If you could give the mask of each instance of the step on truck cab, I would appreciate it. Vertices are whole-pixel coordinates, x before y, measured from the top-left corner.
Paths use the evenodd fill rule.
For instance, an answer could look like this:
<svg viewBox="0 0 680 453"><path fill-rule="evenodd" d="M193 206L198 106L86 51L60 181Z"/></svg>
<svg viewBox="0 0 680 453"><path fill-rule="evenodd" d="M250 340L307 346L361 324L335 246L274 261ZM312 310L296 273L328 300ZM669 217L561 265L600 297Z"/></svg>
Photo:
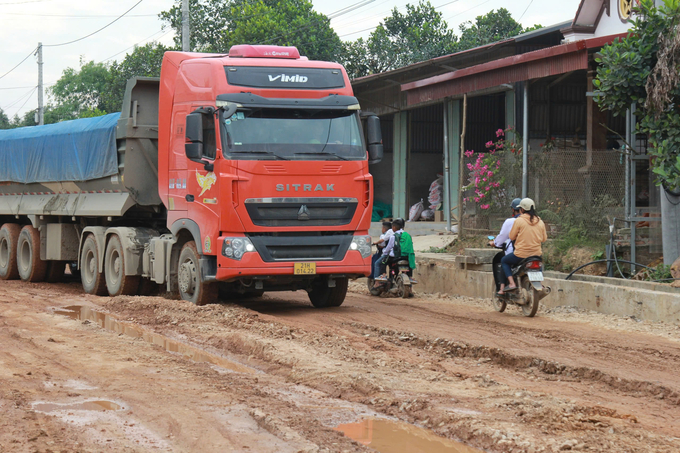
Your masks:
<svg viewBox="0 0 680 453"><path fill-rule="evenodd" d="M158 286L198 305L217 300L219 291L223 297L260 296L264 291L306 290L314 307L340 306L346 295L348 279L370 274L371 239L368 233L372 211L372 178L367 165L383 158L379 118L363 114L367 134L363 132L362 115L344 68L339 64L307 60L293 47L240 45L231 48L229 55L167 52L164 57L160 79L138 78L129 81L121 115L99 118L101 136L95 141L90 136L96 119L77 120L56 125L34 127L22 136L0 133L0 162L20 159L22 164L0 174L0 278L20 278L31 281L58 280L66 263L79 270L85 291L96 295L142 294ZM55 167L34 176L29 169L52 161L55 149L36 150L35 142L50 140L55 143L68 134L60 129L68 125L83 135L78 149L57 150L61 162L79 156L71 172ZM28 146L34 151L19 159L19 153Z"/></svg>

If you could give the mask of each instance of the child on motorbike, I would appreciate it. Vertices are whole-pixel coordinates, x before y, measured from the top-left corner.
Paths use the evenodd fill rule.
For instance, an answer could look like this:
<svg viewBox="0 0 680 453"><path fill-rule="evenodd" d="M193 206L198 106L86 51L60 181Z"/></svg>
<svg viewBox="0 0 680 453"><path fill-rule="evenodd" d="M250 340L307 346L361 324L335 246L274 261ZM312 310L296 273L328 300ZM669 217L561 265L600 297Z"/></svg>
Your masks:
<svg viewBox="0 0 680 453"><path fill-rule="evenodd" d="M503 295L505 291L513 291L517 289L512 273L512 266L517 264L524 259L533 256L542 256L542 248L541 244L547 241L547 236L545 224L536 213L534 201L528 198L523 198L519 205L520 211L520 215L515 221L509 234L509 238L514 242L514 252L504 256L501 261L504 273L510 285L498 292L499 295Z"/></svg>
<svg viewBox="0 0 680 453"><path fill-rule="evenodd" d="M375 270L380 272L380 276L375 279L378 282L382 282L387 281L386 269L389 263L400 256L408 256L409 260L409 266L411 270L415 269L415 256L412 239L409 233L403 231L404 223L403 219L395 219L392 223L392 231L394 232L383 252L383 257L376 263ZM389 255L385 254L389 249Z"/></svg>
<svg viewBox="0 0 680 453"><path fill-rule="evenodd" d="M379 240L373 244L377 247L377 251L372 258L371 275L368 277L373 280L377 274L375 272L375 267L376 263L382 256L382 250L387 246L386 241L390 238L388 237L394 234L392 227L392 223L388 221L382 222L382 233Z"/></svg>

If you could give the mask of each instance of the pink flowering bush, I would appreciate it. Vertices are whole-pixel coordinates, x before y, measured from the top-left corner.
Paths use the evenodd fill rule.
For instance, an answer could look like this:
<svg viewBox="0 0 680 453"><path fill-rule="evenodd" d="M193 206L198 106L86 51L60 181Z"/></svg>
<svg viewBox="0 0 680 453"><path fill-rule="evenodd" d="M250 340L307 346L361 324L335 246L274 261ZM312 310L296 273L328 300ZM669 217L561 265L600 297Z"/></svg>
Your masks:
<svg viewBox="0 0 680 453"><path fill-rule="evenodd" d="M521 148L517 143L522 141L516 137L514 141L505 140L506 133L512 130L510 126L506 129L497 129L496 134L496 141L492 140L486 143L486 152L477 153L474 162L466 164L469 174L468 185L462 187L464 191L472 190L473 194L470 198L483 210L488 210L493 207L501 207L505 198L503 185L506 181L501 165L510 165L504 158L507 152L517 155L521 155ZM468 158L474 157L475 151L469 150L463 153Z"/></svg>

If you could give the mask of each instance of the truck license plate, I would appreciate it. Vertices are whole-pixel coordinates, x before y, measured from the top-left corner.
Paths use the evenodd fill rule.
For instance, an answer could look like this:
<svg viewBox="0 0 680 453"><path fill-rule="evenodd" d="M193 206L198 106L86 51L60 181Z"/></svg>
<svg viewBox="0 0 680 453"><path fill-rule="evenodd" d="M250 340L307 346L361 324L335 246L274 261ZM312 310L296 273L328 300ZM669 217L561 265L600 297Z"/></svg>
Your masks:
<svg viewBox="0 0 680 453"><path fill-rule="evenodd" d="M544 280L542 272L527 272L527 275L530 281L537 282L541 282Z"/></svg>
<svg viewBox="0 0 680 453"><path fill-rule="evenodd" d="M316 263L309 263L305 262L303 263L294 263L294 275L312 275L316 274Z"/></svg>

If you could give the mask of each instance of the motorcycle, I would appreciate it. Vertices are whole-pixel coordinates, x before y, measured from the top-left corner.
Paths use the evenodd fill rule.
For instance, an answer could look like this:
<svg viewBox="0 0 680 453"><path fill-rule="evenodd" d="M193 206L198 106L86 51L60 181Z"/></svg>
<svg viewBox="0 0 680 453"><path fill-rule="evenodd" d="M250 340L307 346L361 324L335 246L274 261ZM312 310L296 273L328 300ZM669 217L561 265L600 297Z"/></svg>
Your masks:
<svg viewBox="0 0 680 453"><path fill-rule="evenodd" d="M494 276L495 288L493 300L494 308L499 312L504 312L508 304L521 307L523 315L529 317L534 317L538 309L540 300L541 300L551 293L551 287L542 285L544 280L542 259L539 255L526 258L511 268L513 277L518 287L515 291L506 292L502 295L498 295L501 282L505 281L506 279L502 269L501 260L505 255L504 246L501 251L495 255L492 263L492 267ZM490 236L487 238L491 241L496 237Z"/></svg>
<svg viewBox="0 0 680 453"><path fill-rule="evenodd" d="M376 282L373 278L368 278L367 285L370 294L374 296L379 296L385 293L388 293L397 297L406 298L413 297L413 285L418 283L412 277L408 257L403 256L390 263L387 269L387 282L382 282L382 284L375 284L380 282Z"/></svg>

